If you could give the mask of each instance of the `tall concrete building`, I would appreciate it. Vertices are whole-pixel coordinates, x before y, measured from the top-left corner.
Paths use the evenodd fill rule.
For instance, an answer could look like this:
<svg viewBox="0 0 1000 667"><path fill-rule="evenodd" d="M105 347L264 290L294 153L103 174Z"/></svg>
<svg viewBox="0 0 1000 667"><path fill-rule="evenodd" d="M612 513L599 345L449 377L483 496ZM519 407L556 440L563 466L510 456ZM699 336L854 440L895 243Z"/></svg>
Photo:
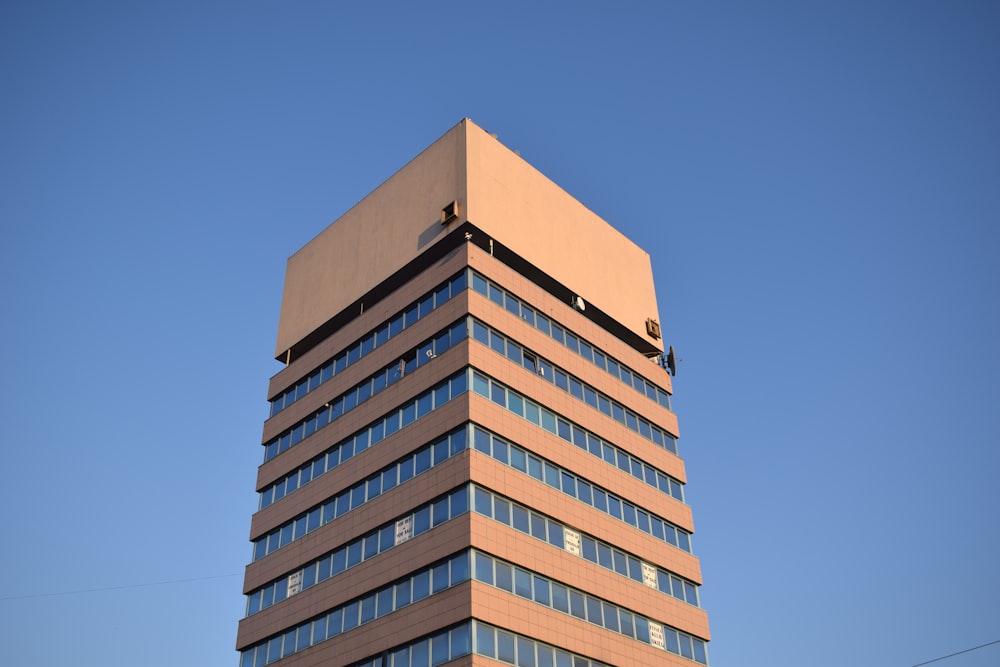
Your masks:
<svg viewBox="0 0 1000 667"><path fill-rule="evenodd" d="M288 260L275 357L287 365L269 383L270 414L263 428L264 461L256 477L261 506L251 521L252 560L245 572L247 612L237 631L241 665L417 667L444 665L567 667L707 664L708 622L699 602L700 568L691 546L692 514L684 499L685 469L676 447L677 421L670 407L671 377L658 362L663 351L649 255L473 123L464 119Z"/></svg>

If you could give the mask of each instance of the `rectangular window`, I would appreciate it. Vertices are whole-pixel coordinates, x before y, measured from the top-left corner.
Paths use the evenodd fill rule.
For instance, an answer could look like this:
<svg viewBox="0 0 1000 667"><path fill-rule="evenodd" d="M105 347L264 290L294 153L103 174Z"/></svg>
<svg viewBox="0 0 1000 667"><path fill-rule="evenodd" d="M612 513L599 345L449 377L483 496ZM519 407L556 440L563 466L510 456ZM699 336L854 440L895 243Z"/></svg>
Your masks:
<svg viewBox="0 0 1000 667"><path fill-rule="evenodd" d="M489 382L487 378L477 373L473 373L473 391L485 397L489 397Z"/></svg>
<svg viewBox="0 0 1000 667"><path fill-rule="evenodd" d="M520 365L522 362L522 357L523 353L522 348L512 341L508 341L506 355L512 361Z"/></svg>
<svg viewBox="0 0 1000 667"><path fill-rule="evenodd" d="M327 615L327 637L330 638L337 636L343 631L343 609L338 609Z"/></svg>
<svg viewBox="0 0 1000 667"><path fill-rule="evenodd" d="M505 464L508 464L508 446L506 442L495 438L493 444L493 457L497 460Z"/></svg>
<svg viewBox="0 0 1000 667"><path fill-rule="evenodd" d="M550 594L549 581L538 576L533 576L534 600L539 603L544 605L549 606L550 602Z"/></svg>
<svg viewBox="0 0 1000 667"><path fill-rule="evenodd" d="M492 384L491 400L504 408L506 405L506 389L498 384Z"/></svg>
<svg viewBox="0 0 1000 667"><path fill-rule="evenodd" d="M485 279L477 273L472 273L472 289L477 292L485 296L487 293L487 283Z"/></svg>
<svg viewBox="0 0 1000 667"><path fill-rule="evenodd" d="M524 533L530 533L529 513L525 509L515 504L512 509L513 517L513 527L517 530Z"/></svg>
<svg viewBox="0 0 1000 667"><path fill-rule="evenodd" d="M466 486L453 492L450 497L450 516L453 517L460 515L468 510L468 491Z"/></svg>
<svg viewBox="0 0 1000 667"><path fill-rule="evenodd" d="M496 576L495 585L499 588L509 592L513 592L513 570L511 566L500 562L495 562Z"/></svg>
<svg viewBox="0 0 1000 667"><path fill-rule="evenodd" d="M415 475L419 475L427 470L431 467L431 450L427 446L418 451L415 458Z"/></svg>
<svg viewBox="0 0 1000 667"><path fill-rule="evenodd" d="M480 623L476 623L476 652L491 658L495 658L495 632L493 628L484 625Z"/></svg>
<svg viewBox="0 0 1000 667"><path fill-rule="evenodd" d="M524 473L527 467L527 458L524 451L517 447L510 447L510 466Z"/></svg>
<svg viewBox="0 0 1000 667"><path fill-rule="evenodd" d="M459 555L451 559L451 568L450 579L452 586L469 579L469 563L468 552L464 552Z"/></svg>
<svg viewBox="0 0 1000 667"><path fill-rule="evenodd" d="M565 547L564 540L564 534L562 526L559 525L552 522L548 522L548 542L557 548L562 549Z"/></svg>
<svg viewBox="0 0 1000 667"><path fill-rule="evenodd" d="M346 569L347 548L341 548L333 553L331 567L331 576L338 574Z"/></svg>
<svg viewBox="0 0 1000 667"><path fill-rule="evenodd" d="M556 609L565 613L568 613L569 609L568 594L566 587L553 582L551 585L551 590L552 606Z"/></svg>
<svg viewBox="0 0 1000 667"><path fill-rule="evenodd" d="M510 525L510 503L498 497L494 497L494 518L498 521L506 525Z"/></svg>
<svg viewBox="0 0 1000 667"><path fill-rule="evenodd" d="M437 526L449 519L448 506L448 498L446 497L432 503L432 526Z"/></svg>
<svg viewBox="0 0 1000 667"><path fill-rule="evenodd" d="M492 509L492 496L481 489L477 488L476 487L474 495L475 511L479 513L492 518L493 514Z"/></svg>
<svg viewBox="0 0 1000 667"><path fill-rule="evenodd" d="M379 534L377 534L364 538L364 559L367 560L378 554L379 550Z"/></svg>
<svg viewBox="0 0 1000 667"><path fill-rule="evenodd" d="M586 597L587 617L588 621L597 625L604 625L602 613L602 605L600 600L588 596Z"/></svg>
<svg viewBox="0 0 1000 667"><path fill-rule="evenodd" d="M489 330L477 320L473 320L473 338L484 345L489 345Z"/></svg>
<svg viewBox="0 0 1000 667"><path fill-rule="evenodd" d="M427 571L423 571L412 577L413 585L413 591L412 596L414 603L428 596L430 592L430 573Z"/></svg>
<svg viewBox="0 0 1000 667"><path fill-rule="evenodd" d="M629 637L634 637L633 622L633 615L625 610L619 610L620 623L621 633Z"/></svg>
<svg viewBox="0 0 1000 667"><path fill-rule="evenodd" d="M376 614L380 617L390 613L393 609L393 594L394 590L391 586L378 592L376 596Z"/></svg>
<svg viewBox="0 0 1000 667"><path fill-rule="evenodd" d="M434 466L444 462L449 456L449 442L447 438L443 438L432 444Z"/></svg>
<svg viewBox="0 0 1000 667"><path fill-rule="evenodd" d="M606 602L602 604L604 615L604 621L605 627L615 632L619 632L619 617L616 608Z"/></svg>
<svg viewBox="0 0 1000 667"><path fill-rule="evenodd" d="M395 585L395 604L397 609L410 604L412 599L411 592L411 579L407 579Z"/></svg>
<svg viewBox="0 0 1000 667"><path fill-rule="evenodd" d="M362 540L357 540L348 546L347 551L347 558L346 567L349 568L354 566L361 562L362 554Z"/></svg>
<svg viewBox="0 0 1000 667"><path fill-rule="evenodd" d="M374 619L376 614L376 595L368 595L361 602L361 623L367 623Z"/></svg>
<svg viewBox="0 0 1000 667"><path fill-rule="evenodd" d="M418 510L414 514L413 531L413 535L416 536L430 529L430 508L426 506Z"/></svg>
<svg viewBox="0 0 1000 667"><path fill-rule="evenodd" d="M493 560L487 556L477 552L475 556L475 576L476 580L492 585L494 584L493 571Z"/></svg>
<svg viewBox="0 0 1000 667"><path fill-rule="evenodd" d="M546 528L545 519L541 516L532 512L530 516L531 535L537 539L545 541L546 539Z"/></svg>
<svg viewBox="0 0 1000 667"><path fill-rule="evenodd" d="M525 638L517 637L517 663L518 667L536 667L534 649L534 642Z"/></svg>
<svg viewBox="0 0 1000 667"><path fill-rule="evenodd" d="M343 619L343 626L345 632L357 627L358 623L360 602L356 601L347 605L344 610Z"/></svg>
<svg viewBox="0 0 1000 667"><path fill-rule="evenodd" d="M444 632L438 634L431 638L431 663L432 667L445 663L449 660L449 648L448 633Z"/></svg>
<svg viewBox="0 0 1000 667"><path fill-rule="evenodd" d="M611 549L606 545L602 543L597 543L598 559L598 563L603 567L609 569L613 569L613 561Z"/></svg>
<svg viewBox="0 0 1000 667"><path fill-rule="evenodd" d="M448 573L448 563L444 562L434 567L431 572L432 578L432 594L435 594L445 589L449 586Z"/></svg>

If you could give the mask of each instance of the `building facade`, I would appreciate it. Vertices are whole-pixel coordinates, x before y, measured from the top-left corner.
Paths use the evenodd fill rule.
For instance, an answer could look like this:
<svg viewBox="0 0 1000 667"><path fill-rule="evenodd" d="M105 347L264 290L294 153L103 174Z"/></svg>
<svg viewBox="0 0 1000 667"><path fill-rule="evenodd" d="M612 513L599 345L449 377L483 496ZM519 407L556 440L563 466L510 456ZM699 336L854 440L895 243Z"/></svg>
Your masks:
<svg viewBox="0 0 1000 667"><path fill-rule="evenodd" d="M708 618L699 603L700 567L691 547L692 515L684 500L685 470L677 451L677 420L670 408L671 377L657 361L663 353L649 256L467 118L453 128L289 259L275 354L286 366L271 379L268 390L271 412L263 428L264 461L256 477L261 506L251 521L252 561L245 570L246 615L237 631L241 665L426 667L440 664L557 667L707 664Z"/></svg>

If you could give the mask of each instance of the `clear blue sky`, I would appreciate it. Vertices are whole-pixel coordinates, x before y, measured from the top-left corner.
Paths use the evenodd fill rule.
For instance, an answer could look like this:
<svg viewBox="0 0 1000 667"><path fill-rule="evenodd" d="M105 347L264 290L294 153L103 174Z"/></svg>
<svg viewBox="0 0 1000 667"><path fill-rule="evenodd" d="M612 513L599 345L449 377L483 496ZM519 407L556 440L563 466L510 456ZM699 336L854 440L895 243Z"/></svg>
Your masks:
<svg viewBox="0 0 1000 667"><path fill-rule="evenodd" d="M262 424L286 258L462 117L470 117L651 253L666 338L683 358L674 386L707 607L715 636L709 652L714 666L905 667L1000 637L1000 5L972 1L649 3L8 2L0 4L0 236L3 460L0 481L0 663L6 666L233 666L249 525ZM1000 644L935 665L979 667L1000 665Z"/></svg>

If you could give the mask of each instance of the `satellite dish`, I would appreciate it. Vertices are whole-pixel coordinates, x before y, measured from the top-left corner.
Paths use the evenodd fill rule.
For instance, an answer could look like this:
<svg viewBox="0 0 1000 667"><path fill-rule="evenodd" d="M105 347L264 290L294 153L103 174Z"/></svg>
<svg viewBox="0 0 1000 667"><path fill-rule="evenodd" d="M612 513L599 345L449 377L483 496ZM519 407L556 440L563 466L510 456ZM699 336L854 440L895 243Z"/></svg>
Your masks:
<svg viewBox="0 0 1000 667"><path fill-rule="evenodd" d="M672 376L676 376L676 364L677 360L673 346L672 345L668 347L668 352L665 359L666 366Z"/></svg>
<svg viewBox="0 0 1000 667"><path fill-rule="evenodd" d="M585 311L586 305L583 299L579 296L575 296L572 301L572 306L577 310L581 312Z"/></svg>
<svg viewBox="0 0 1000 667"><path fill-rule="evenodd" d="M432 359L436 358L436 354L434 353L432 349L427 349L425 353L425 354L428 359Z"/></svg>

